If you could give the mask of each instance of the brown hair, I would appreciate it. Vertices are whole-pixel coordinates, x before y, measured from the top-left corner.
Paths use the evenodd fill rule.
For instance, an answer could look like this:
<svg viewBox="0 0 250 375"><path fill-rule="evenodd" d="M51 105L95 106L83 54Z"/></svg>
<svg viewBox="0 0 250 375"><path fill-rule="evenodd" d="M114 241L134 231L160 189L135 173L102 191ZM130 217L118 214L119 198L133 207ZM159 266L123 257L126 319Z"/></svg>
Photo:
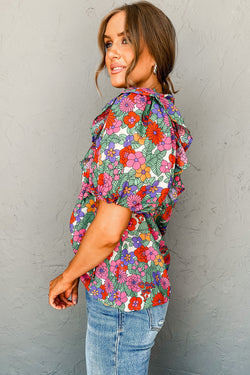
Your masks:
<svg viewBox="0 0 250 375"><path fill-rule="evenodd" d="M105 55L106 53L104 41L104 34L108 23L112 16L122 11L125 11L126 17L126 30L123 31L129 34L129 39L135 54L135 56L126 73L126 85L129 86L128 81L128 76L135 67L140 55L141 39L145 42L151 55L154 57L157 64L157 77L162 87L163 94L169 93L171 94L176 93L169 75L173 69L175 60L175 54L176 34L172 23L168 17L158 8L152 4L146 1L140 1L129 5L126 4L111 11L101 22L98 35L98 44L102 54L102 60L96 72L95 79L96 85L98 89L98 77L100 73L105 67Z"/></svg>

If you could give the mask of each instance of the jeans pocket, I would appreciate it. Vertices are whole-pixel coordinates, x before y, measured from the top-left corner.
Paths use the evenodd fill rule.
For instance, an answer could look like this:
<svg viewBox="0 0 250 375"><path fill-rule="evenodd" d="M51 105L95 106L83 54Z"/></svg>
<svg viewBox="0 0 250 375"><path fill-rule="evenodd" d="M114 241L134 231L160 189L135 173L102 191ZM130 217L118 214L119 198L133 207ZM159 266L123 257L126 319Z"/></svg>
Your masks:
<svg viewBox="0 0 250 375"><path fill-rule="evenodd" d="M169 302L166 303L161 305L158 305L151 308L148 308L147 310L149 318L150 330L155 331L160 331L165 321L167 311Z"/></svg>

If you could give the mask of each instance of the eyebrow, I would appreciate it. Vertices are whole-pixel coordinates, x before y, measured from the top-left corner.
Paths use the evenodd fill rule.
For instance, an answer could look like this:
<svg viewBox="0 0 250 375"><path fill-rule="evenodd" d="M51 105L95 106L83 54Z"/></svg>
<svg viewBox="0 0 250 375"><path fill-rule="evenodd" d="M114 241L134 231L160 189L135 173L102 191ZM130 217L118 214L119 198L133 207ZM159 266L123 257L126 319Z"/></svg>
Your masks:
<svg viewBox="0 0 250 375"><path fill-rule="evenodd" d="M117 36L124 36L125 34L124 30L123 32L117 34ZM103 38L106 38L111 39L111 37L107 35L104 34Z"/></svg>

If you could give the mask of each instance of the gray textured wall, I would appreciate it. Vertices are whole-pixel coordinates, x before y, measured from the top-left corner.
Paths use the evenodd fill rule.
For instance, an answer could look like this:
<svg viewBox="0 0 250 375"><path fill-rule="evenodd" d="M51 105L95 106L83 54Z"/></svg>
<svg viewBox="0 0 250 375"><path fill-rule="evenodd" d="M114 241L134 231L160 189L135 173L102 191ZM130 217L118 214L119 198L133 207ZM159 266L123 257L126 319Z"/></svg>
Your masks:
<svg viewBox="0 0 250 375"><path fill-rule="evenodd" d="M120 5L123 1L79 0L68 1L64 0L0 0L0 108L1 136L0 141L1 175L1 259L0 375L84 375L84 349L85 309L82 287L80 302L74 309L59 312L47 306L48 281L62 271L72 256L69 240L68 222L81 182L79 162L90 142L89 125L101 106L115 94L104 74L102 79L103 99L99 99L92 79L99 59L96 43L96 34L101 17L114 6ZM180 92L175 99L195 139L189 153L191 166L183 177L187 188L177 206L168 230L167 240L173 257L170 272L173 292L166 323L154 346L149 375L248 375L250 371L250 300L249 295L250 281L249 208L250 202L249 143L249 91L247 85L249 78L249 28L250 2L246 0L159 0L153 2L167 12L176 27L179 43L178 59L173 79Z"/></svg>

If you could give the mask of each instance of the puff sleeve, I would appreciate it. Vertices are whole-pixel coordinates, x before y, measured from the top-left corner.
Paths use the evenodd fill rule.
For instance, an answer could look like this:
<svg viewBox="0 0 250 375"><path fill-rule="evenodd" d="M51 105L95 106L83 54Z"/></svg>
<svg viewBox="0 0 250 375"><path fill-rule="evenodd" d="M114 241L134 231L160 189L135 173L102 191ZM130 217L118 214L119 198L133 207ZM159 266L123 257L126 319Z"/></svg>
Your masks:
<svg viewBox="0 0 250 375"><path fill-rule="evenodd" d="M147 96L140 94L129 93L118 97L110 107L104 126L96 142L96 166L93 177L96 198L120 205L128 208L134 212L153 212L165 199L173 182L175 156L174 137L171 121L163 105L153 96Z"/></svg>

